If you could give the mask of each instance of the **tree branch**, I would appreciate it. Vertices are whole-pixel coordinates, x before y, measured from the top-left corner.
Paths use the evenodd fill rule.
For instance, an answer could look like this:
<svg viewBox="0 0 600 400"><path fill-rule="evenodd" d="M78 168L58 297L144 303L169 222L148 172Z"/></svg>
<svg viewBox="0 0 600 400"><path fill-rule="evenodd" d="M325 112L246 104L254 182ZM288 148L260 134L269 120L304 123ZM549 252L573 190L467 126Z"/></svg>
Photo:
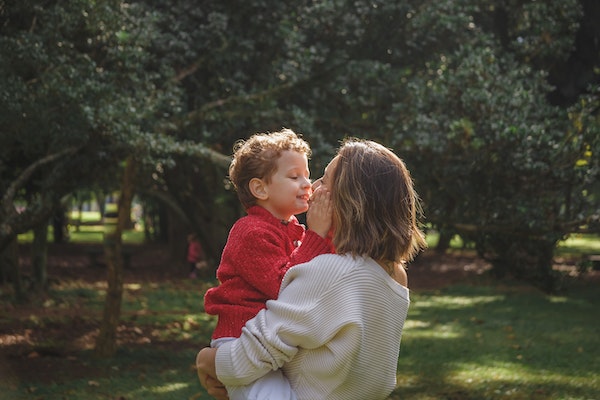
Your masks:
<svg viewBox="0 0 600 400"><path fill-rule="evenodd" d="M30 165L10 184L2 198L2 206L6 215L10 214L12 205L16 194L19 189L24 186L26 182L30 179L34 172L44 165L52 162L62 157L76 152L79 148L75 147L71 147L59 152L48 155L36 161Z"/></svg>

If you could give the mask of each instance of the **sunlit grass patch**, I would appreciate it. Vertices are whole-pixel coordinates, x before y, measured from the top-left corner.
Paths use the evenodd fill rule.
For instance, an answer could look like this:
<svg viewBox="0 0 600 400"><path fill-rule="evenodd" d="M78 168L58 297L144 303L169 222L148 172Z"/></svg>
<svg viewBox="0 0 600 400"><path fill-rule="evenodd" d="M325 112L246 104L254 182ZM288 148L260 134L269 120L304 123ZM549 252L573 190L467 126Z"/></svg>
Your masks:
<svg viewBox="0 0 600 400"><path fill-rule="evenodd" d="M600 352L598 345L599 320L595 317L600 298L598 291L580 291L559 296L549 296L534 290L523 290L521 286L483 287L456 286L443 290L412 294L413 299L403 334L398 369L398 388L390 399L509 399L513 400L538 399L594 399L600 388Z"/></svg>
<svg viewBox="0 0 600 400"><path fill-rule="evenodd" d="M566 239L558 243L556 254L571 254L575 255L584 254L600 254L600 235L580 234L572 234Z"/></svg>
<svg viewBox="0 0 600 400"><path fill-rule="evenodd" d="M506 282L497 284L452 286L433 291L417 290L411 292L412 302L404 329L398 366L398 388L389 399L418 400L595 400L599 391L600 352L598 337L600 322L596 316L600 297L597 286L583 283L558 295L547 295L529 286ZM67 398L71 400L106 399L176 399L209 398L199 385L193 366L196 352L209 343L216 319L203 312L203 293L215 283L184 279L160 281L128 280L124 285L122 311L117 334L122 343L114 359L102 360L93 357L92 349L102 315L106 283L69 280L55 281L43 301L47 312L23 314L22 332L0 334L0 344L24 346L33 341L28 333L41 333L40 339L28 351L34 356L26 363L42 365L52 360L54 372L51 382L40 382L34 372L11 382L12 387L1 400L35 398L44 399ZM61 333L77 325L79 336L67 343ZM70 346L79 350L66 353L66 357L44 356L43 352L55 352Z"/></svg>

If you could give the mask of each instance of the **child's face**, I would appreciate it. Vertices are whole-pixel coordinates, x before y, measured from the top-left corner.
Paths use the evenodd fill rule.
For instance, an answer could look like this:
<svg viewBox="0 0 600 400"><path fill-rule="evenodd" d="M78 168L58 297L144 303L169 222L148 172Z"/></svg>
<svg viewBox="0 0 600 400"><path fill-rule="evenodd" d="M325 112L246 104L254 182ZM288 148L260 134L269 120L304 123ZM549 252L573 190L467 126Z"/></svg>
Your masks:
<svg viewBox="0 0 600 400"><path fill-rule="evenodd" d="M308 160L305 154L294 151L284 151L277 162L277 170L271 177L270 182L265 184L266 189L268 194L267 198L259 203L279 219L287 221L294 215L307 211L308 207L308 201L312 192L308 164Z"/></svg>

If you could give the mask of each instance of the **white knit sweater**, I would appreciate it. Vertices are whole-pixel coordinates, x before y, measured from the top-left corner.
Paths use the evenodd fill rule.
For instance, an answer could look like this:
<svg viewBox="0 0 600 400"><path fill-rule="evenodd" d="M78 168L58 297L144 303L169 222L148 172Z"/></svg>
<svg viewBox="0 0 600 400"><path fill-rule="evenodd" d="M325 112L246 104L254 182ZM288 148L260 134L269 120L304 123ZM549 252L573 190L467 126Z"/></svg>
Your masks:
<svg viewBox="0 0 600 400"><path fill-rule="evenodd" d="M283 368L299 400L346 400L353 399L368 400L385 399L395 387L397 366L401 336L409 305L409 290L395 281L371 258L354 258L349 255L320 255L307 263L295 266L288 271L283 281L278 299L269 301L266 308L246 324L239 339L223 344L217 351L216 364L218 380L229 386L247 385L272 369Z"/></svg>

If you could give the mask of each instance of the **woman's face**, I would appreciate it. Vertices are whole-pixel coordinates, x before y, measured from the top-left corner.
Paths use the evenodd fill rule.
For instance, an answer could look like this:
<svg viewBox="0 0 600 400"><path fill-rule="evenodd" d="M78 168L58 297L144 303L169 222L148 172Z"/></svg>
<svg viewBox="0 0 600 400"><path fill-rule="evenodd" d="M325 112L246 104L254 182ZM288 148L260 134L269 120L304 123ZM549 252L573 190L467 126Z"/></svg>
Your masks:
<svg viewBox="0 0 600 400"><path fill-rule="evenodd" d="M315 181L314 181L312 186L313 194L317 190L321 188L331 191L332 187L331 176L339 161L339 156L335 156L325 169L323 176Z"/></svg>

